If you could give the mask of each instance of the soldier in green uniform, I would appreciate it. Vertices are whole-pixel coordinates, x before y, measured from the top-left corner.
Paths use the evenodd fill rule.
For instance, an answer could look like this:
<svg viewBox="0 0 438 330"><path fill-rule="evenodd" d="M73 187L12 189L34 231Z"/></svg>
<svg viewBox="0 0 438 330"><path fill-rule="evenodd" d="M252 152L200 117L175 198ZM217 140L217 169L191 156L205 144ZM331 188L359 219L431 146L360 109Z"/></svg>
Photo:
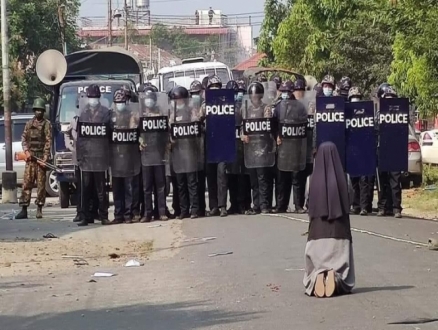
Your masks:
<svg viewBox="0 0 438 330"><path fill-rule="evenodd" d="M26 124L21 138L23 150L26 156L26 163L22 193L19 204L22 206L21 212L17 214L16 219L28 219L27 209L30 203L32 189L36 181L37 184L37 197L35 203L37 206L36 218L42 218L42 208L45 203L46 193L45 187L46 177L46 169L43 165L38 163L32 156L37 157L45 161L49 161L52 141L52 127L50 121L44 119L45 105L45 101L40 98L36 98L33 104L33 109L35 116L30 120Z"/></svg>

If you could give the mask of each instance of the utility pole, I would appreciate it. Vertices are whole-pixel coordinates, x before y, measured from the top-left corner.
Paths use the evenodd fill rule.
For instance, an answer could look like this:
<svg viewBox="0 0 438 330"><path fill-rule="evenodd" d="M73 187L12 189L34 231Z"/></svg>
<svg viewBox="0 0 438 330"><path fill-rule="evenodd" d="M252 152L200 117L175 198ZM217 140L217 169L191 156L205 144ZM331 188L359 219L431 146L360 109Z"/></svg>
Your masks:
<svg viewBox="0 0 438 330"><path fill-rule="evenodd" d="M124 3L125 21L125 49L128 50L128 9L127 0L125 0Z"/></svg>
<svg viewBox="0 0 438 330"><path fill-rule="evenodd" d="M3 88L4 117L5 135L5 149L6 171L2 173L2 203L17 203L17 177L16 172L13 171L12 152L12 140L11 119L10 96L10 83L9 60L9 49L8 26L7 0L1 0L1 13L0 11L1 19L1 33L2 55L2 66Z"/></svg>
<svg viewBox="0 0 438 330"><path fill-rule="evenodd" d="M112 45L112 23L113 19L112 10L112 0L108 0L108 44L110 48Z"/></svg>
<svg viewBox="0 0 438 330"><path fill-rule="evenodd" d="M67 46L65 34L65 4L61 2L63 2L63 0L60 0L58 4L58 19L60 27L61 37L63 52L64 55L67 55Z"/></svg>

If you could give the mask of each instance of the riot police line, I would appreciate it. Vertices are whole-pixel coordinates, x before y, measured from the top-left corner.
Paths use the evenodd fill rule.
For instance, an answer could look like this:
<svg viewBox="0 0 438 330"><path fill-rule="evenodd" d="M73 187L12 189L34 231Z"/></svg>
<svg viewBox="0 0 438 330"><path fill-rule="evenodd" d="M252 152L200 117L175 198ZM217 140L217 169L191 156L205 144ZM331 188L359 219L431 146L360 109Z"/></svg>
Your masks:
<svg viewBox="0 0 438 330"><path fill-rule="evenodd" d="M380 87L379 111L374 115L374 102L361 100L362 96L356 87L349 86L347 93L335 95L336 83L330 75L312 90L306 90L306 82L300 79L283 81L277 75L269 82L253 82L247 88L243 81L229 81L224 90L218 76L208 76L202 83L194 80L189 89L176 85L167 93L159 93L155 86L148 84L139 87L138 102L131 102L129 93L122 89L115 92L111 110L100 104L100 90L98 85L89 86L84 97L80 98L78 114L72 121L70 133L75 144L80 185L77 222L84 227L94 220L88 205L94 191L97 195L99 210L99 220L108 225L108 200L105 189L106 176L111 173L115 208L114 223L148 222L176 217L180 219L235 214L281 213L290 211L289 200L293 192L294 212L305 213L305 198L306 182L313 169L313 157L320 143L331 141L337 146L344 168L354 186L353 211L365 215L371 212L370 201L374 186L374 178L377 178L379 190L379 215L401 214L401 195L396 191L400 178L399 172L407 170L408 104L406 99L397 98L394 89L387 84ZM171 185L173 189L172 206L174 214L170 213L166 201ZM208 206L204 198L208 190ZM228 193L231 206L227 209Z"/></svg>

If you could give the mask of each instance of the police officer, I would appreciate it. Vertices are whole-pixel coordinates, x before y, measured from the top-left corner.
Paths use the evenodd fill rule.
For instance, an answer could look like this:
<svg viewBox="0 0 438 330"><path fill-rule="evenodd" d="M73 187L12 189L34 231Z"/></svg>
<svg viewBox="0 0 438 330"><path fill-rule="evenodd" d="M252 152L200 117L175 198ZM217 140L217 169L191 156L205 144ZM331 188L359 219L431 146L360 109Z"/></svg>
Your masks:
<svg viewBox="0 0 438 330"><path fill-rule="evenodd" d="M138 176L140 172L140 157L138 149L138 134L137 130L138 122L136 109L127 104L127 97L124 90L120 89L114 92L113 103L113 108L111 112L111 128L110 161L112 180L112 187L114 202L114 220L111 224L132 223L133 217L133 186L136 186L133 180L138 180ZM138 191L134 192L138 195Z"/></svg>
<svg viewBox="0 0 438 330"><path fill-rule="evenodd" d="M210 210L209 215L211 216L215 216L219 215L223 217L227 216L227 190L228 185L226 171L226 163L223 162L219 163L213 163L207 164L207 181L209 205ZM214 74L208 81L207 90L222 89L222 83L219 77ZM205 114L205 101L203 105L202 113Z"/></svg>
<svg viewBox="0 0 438 330"><path fill-rule="evenodd" d="M92 84L87 89L86 94L88 103L79 110L79 115L76 121L73 122L72 129L77 137L76 146L78 164L81 171L81 187L82 201L86 201L91 199L93 194L93 188L97 193L99 204L99 215L102 225L106 225L110 223L108 219L108 201L106 197L106 173L109 167L109 144L108 131L110 123L110 110L100 104L101 91L98 85ZM89 222L93 222L92 216L87 207L82 207L81 212L81 221L77 226L87 226ZM91 184L94 183L94 188Z"/></svg>
<svg viewBox="0 0 438 330"><path fill-rule="evenodd" d="M336 83L334 77L330 75L326 75L321 82L322 92L323 96L329 97L330 96L334 96L334 94L333 94L336 87Z"/></svg>
<svg viewBox="0 0 438 330"><path fill-rule="evenodd" d="M196 126L199 128L200 114L196 113L196 109L191 108L189 104L189 93L187 89L181 86L177 86L169 93L171 114L169 120L171 124L191 124L190 134L182 133L178 133L181 131L186 132L186 129L178 130L173 130L171 125L172 138L171 136L172 146L171 156L173 169L176 174L180 204L181 213L178 219L183 219L190 216L193 219L198 218L199 204L198 186L197 173L199 169L199 156L200 152L199 145L199 137ZM172 132L177 132L177 136ZM194 134L198 135L195 138Z"/></svg>
<svg viewBox="0 0 438 330"><path fill-rule="evenodd" d="M298 213L304 213L305 197L305 193L307 178L312 174L313 170L313 163L312 144L313 138L314 112L310 106L311 100L305 98L306 84L306 80L299 78L294 81L294 89L293 93L296 99L303 104L308 113L307 140L307 147L306 166L304 170L300 171L294 172L292 186L293 184L293 191L295 210Z"/></svg>
<svg viewBox="0 0 438 330"><path fill-rule="evenodd" d="M206 204L205 200L206 182L206 176L205 171L206 165L202 157L198 173L198 184L199 206L199 210L198 215L203 218L206 214ZM190 86L191 105L195 110L197 112L201 113L201 107L204 102L204 89L202 83L195 79ZM201 144L199 148L203 150L205 156L206 149L205 136L204 133L200 140ZM208 79L206 76L207 80L208 85Z"/></svg>
<svg viewBox="0 0 438 330"><path fill-rule="evenodd" d="M46 180L46 169L44 164L32 157L36 157L46 162L49 160L52 140L52 128L49 120L44 119L45 107L45 101L40 98L35 99L32 107L35 114L33 118L26 123L21 139L23 150L26 158L26 162L22 192L19 204L23 209L16 215L15 219L28 219L27 209L30 204L32 189L36 181L37 187L37 197L35 201L37 208L36 218L42 218L42 208L45 204L46 192L45 186Z"/></svg>
<svg viewBox="0 0 438 330"><path fill-rule="evenodd" d="M401 172L385 172L379 171L379 177L380 189L378 199L378 216L394 215L397 219L402 217L401 213L402 209L401 205L402 201ZM396 90L391 85L384 83L379 88L377 94L378 98L397 98L398 96ZM377 119L379 115L377 112Z"/></svg>
<svg viewBox="0 0 438 330"><path fill-rule="evenodd" d="M251 188L249 176L246 172L244 164L243 144L240 138L240 134L242 123L242 117L243 99L246 92L246 87L244 82L242 81L237 82L231 79L226 85L226 89L230 89L234 91L235 99L235 111L236 133L236 150L237 154L235 163L227 164L228 182L228 186L230 197L230 203L231 205L227 212L229 214L243 214L251 208Z"/></svg>
<svg viewBox="0 0 438 330"><path fill-rule="evenodd" d="M166 173L165 164L168 157L169 146L167 109L158 103L158 95L153 87L144 87L140 93L140 116L139 131L141 132L140 143L142 170L145 211L140 222L150 222L154 214L152 199L152 195L155 189L155 200L157 204L158 215L154 216L156 220L168 220L166 212L166 196L165 192L166 182ZM150 131L144 128L149 126L160 127L154 131Z"/></svg>
<svg viewBox="0 0 438 330"><path fill-rule="evenodd" d="M359 214L365 216L372 211L372 196L374 188L374 176L363 176L359 177L350 177L352 185L354 195L353 196L353 201L352 205L354 214ZM358 102L363 99L363 95L358 87L352 87L348 93L348 102ZM371 196L371 202L370 199L370 194Z"/></svg>
<svg viewBox="0 0 438 330"><path fill-rule="evenodd" d="M266 76L265 73L260 73L257 77L257 81L261 83L267 82L268 81Z"/></svg>
<svg viewBox="0 0 438 330"><path fill-rule="evenodd" d="M253 138L255 137L242 134L242 140L245 145L245 159L246 167L249 167L247 162L251 162L253 167L249 168L253 201L253 208L245 213L248 215L254 215L261 212L265 214L270 213L269 192L269 188L272 183L271 177L268 172L275 162L275 141L268 137L269 134L265 134L261 137ZM272 111L271 106L264 104L262 100L264 93L264 86L259 82L254 82L249 85L248 89L248 93L251 103L249 107L242 112L244 119L249 119L272 118Z"/></svg>
<svg viewBox="0 0 438 330"><path fill-rule="evenodd" d="M64 135L64 139L65 145L68 150L72 152L72 162L75 167L76 191L75 190L77 200L76 207L77 214L73 220L73 222L82 222L81 215L82 215L81 208L84 207L88 207L92 215L93 223L94 219L99 220L98 209L98 201L97 194L98 193L94 193L92 199L88 201L82 201L81 188L81 172L78 166L76 152L76 148L75 141L77 141L77 132L72 130L72 126L76 123L78 117L75 115L70 123L68 131ZM81 92L78 96L76 106L77 110L83 107L79 105L87 101L85 92ZM91 191L95 192L95 188ZM85 205L81 206L83 202Z"/></svg>

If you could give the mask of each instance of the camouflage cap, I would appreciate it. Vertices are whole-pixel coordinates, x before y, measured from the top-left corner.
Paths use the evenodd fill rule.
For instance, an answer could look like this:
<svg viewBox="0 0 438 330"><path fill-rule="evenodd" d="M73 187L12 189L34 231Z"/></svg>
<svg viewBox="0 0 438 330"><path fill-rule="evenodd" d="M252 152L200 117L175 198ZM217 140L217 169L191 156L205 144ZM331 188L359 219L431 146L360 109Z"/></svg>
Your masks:
<svg viewBox="0 0 438 330"><path fill-rule="evenodd" d="M119 89L115 91L113 101L115 103L126 103L127 101L127 96L125 91L121 89Z"/></svg>
<svg viewBox="0 0 438 330"><path fill-rule="evenodd" d="M352 87L351 89L350 87L348 94L348 98L349 100L354 97L358 97L362 98L363 96L359 88L357 87Z"/></svg>
<svg viewBox="0 0 438 330"><path fill-rule="evenodd" d="M331 75L325 75L321 82L321 85L325 84L329 84L333 86L334 88L336 85L335 78Z"/></svg>

